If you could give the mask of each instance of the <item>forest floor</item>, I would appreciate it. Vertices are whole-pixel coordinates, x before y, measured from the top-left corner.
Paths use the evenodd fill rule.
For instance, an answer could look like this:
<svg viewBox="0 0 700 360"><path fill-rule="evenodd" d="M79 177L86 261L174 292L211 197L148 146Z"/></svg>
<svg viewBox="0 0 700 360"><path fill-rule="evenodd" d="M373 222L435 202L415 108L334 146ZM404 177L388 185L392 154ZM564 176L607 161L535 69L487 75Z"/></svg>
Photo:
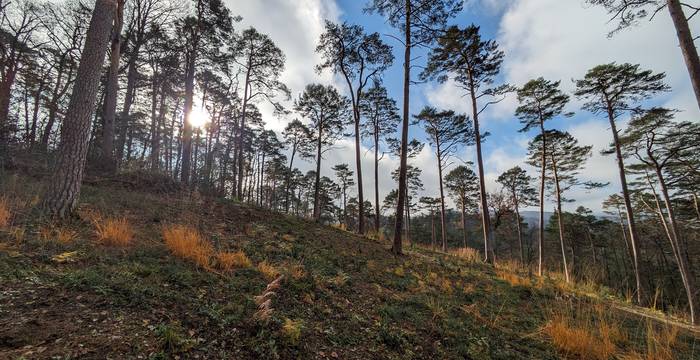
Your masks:
<svg viewBox="0 0 700 360"><path fill-rule="evenodd" d="M555 277L531 278L511 264L493 267L471 258L413 247L400 257L391 256L386 243L276 213L227 201L133 186L133 181L96 181L84 186L78 216L57 226L35 210L44 183L26 175L6 174L0 183L0 195L4 195L11 214L9 224L0 230L0 359L90 358L307 359L552 359L565 358L700 359L700 342L696 331L635 314L617 310L613 304L625 304L600 287L565 285ZM163 228L176 223L197 229L216 251L244 252L252 264L227 272L176 257L163 242ZM95 236L96 219L126 217L135 239L127 246L104 246ZM270 300L260 312L261 295ZM267 287L274 293L265 295Z"/></svg>

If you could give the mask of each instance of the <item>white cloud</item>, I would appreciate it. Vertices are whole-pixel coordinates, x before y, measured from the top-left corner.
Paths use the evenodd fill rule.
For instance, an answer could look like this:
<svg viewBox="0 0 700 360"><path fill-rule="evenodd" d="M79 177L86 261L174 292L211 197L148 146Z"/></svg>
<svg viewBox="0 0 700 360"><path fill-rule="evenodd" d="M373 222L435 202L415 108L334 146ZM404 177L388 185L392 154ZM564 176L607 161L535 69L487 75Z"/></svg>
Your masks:
<svg viewBox="0 0 700 360"><path fill-rule="evenodd" d="M507 7L501 19L497 40L505 54L502 74L504 82L519 86L532 78L542 76L551 80L562 80L562 90L572 94L574 87L572 79L581 78L589 68L599 64L613 62L639 63L642 67L667 74L667 82L674 90L655 99L655 104L681 109L686 119L697 119L700 114L677 41L672 22L666 12L661 13L651 22L644 21L638 26L619 33L611 38L606 37L616 24L608 22L610 16L600 7L585 6L582 1L540 0L512 0L501 2ZM600 151L610 143L612 136L606 120L598 119L580 109L580 102L573 97L569 109L580 114L562 127L577 137L582 144L593 145L594 156L590 159L582 173L586 180L612 183L608 188L591 192L573 190L569 195L578 201L567 206L573 208L581 204L599 211L601 201L609 194L619 191L619 179L614 156L601 156ZM500 131L515 132L506 121L491 122L498 119L515 122L513 115L517 102L513 95L484 114L482 122L494 133ZM449 83L426 88L426 96L432 104L461 111L470 104L462 100L453 84ZM497 148L486 154L487 179L492 178L507 163L518 164L524 155L510 153ZM481 0L487 5L493 1Z"/></svg>
<svg viewBox="0 0 700 360"><path fill-rule="evenodd" d="M336 21L340 15L340 11L334 0L271 0L237 1L227 0L233 14L242 16L243 19L237 28L242 29L253 26L260 32L268 35L284 53L286 57L285 69L281 79L290 89L292 94L292 100L300 93L307 84L315 82L326 83L332 83L333 79L330 74L315 74L314 66L320 62L320 57L315 51L316 44L323 31L325 19ZM281 132L286 125L288 119L279 119L274 116L272 106L266 103L260 103L260 108L268 128ZM291 108L291 101L285 105Z"/></svg>

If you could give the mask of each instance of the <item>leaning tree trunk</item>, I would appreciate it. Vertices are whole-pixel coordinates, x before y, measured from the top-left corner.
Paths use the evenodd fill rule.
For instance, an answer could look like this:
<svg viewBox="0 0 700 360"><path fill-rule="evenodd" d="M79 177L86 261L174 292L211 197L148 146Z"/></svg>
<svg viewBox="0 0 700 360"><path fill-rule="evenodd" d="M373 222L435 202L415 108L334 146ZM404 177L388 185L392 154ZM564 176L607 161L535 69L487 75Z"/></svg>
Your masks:
<svg viewBox="0 0 700 360"><path fill-rule="evenodd" d="M666 2L672 20L674 24L682 53L687 68L698 105L700 108L700 60L689 25L682 8L682 3L678 0L667 0Z"/></svg>
<svg viewBox="0 0 700 360"><path fill-rule="evenodd" d="M91 116L94 106L113 19L117 5L117 0L97 0L93 11L72 94L70 100L66 117L63 123L61 131L61 138L56 161L48 190L45 195L44 202L46 210L51 214L60 217L64 217L72 212L77 204L87 155Z"/></svg>
<svg viewBox="0 0 700 360"><path fill-rule="evenodd" d="M612 109L608 107L608 115L613 135L619 173L628 223L633 264L635 276L637 295L637 302L642 305L643 291L638 258L639 256L638 239L635 221L628 188L623 157L621 151L619 137Z"/></svg>
<svg viewBox="0 0 700 360"><path fill-rule="evenodd" d="M412 6L411 1L405 1L405 28L404 32L405 38L404 71L403 106L403 114L400 161L397 207L395 219L395 224L394 239L392 249L392 253L398 255L402 254L402 245L401 232L403 225L403 215L405 203L405 194L407 187L406 179L407 175L407 162L408 134L410 118L409 108L411 57L411 18Z"/></svg>
<svg viewBox="0 0 700 360"><path fill-rule="evenodd" d="M116 161L114 157L114 146L115 122L118 91L118 78L121 43L121 36L123 21L123 14L124 0L118 0L117 11L112 28L110 54L110 65L107 77L107 83L105 89L105 97L103 107L103 125L101 142L102 156L102 165L107 172L112 173L116 171Z"/></svg>
<svg viewBox="0 0 700 360"><path fill-rule="evenodd" d="M684 251L677 225L674 211L665 180L663 176L661 167L656 164L655 170L658 179L665 205L667 209L667 213L668 221L672 236L671 239L673 245L674 253L685 290L688 302L691 323L696 324L698 323L695 313L697 307L695 291L695 281L686 256L684 256Z"/></svg>

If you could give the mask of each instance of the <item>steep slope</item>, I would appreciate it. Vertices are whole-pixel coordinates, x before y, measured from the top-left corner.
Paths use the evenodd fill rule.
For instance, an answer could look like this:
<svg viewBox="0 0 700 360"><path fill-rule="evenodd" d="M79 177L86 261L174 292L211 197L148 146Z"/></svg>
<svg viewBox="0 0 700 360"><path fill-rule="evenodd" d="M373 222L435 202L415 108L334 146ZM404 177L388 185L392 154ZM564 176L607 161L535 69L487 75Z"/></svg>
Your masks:
<svg viewBox="0 0 700 360"><path fill-rule="evenodd" d="M524 274L514 274L515 267L495 269L472 259L415 248L400 258L389 255L387 244L279 214L230 202L166 192L149 193L130 182L105 182L85 187L79 217L58 227L33 211L42 183L29 177L11 176L0 185L12 216L9 224L0 231L0 358L144 358L327 359L506 359L521 358L546 359L620 355L642 358L653 344L673 358L692 358L699 355L692 332L662 333L671 330L625 312L617 312L577 290L562 285L555 279L532 280ZM208 266L175 256L163 243L163 228L173 224L186 225L198 231L215 252L243 252L252 263L226 272L214 258ZM96 240L95 227L102 219L125 217L135 238L129 246L105 246ZM589 336L595 347L604 347L613 353L588 353L584 345L566 346L557 334L570 335L562 324L572 329L583 318L593 334L573 333L575 338ZM595 289L594 297L604 295L604 290Z"/></svg>

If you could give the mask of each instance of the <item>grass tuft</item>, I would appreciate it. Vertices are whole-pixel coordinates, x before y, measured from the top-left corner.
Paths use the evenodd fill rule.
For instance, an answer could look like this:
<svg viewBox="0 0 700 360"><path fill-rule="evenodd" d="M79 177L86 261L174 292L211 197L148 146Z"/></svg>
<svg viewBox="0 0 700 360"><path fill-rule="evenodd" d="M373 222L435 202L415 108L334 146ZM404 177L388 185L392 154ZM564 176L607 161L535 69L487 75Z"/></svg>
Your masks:
<svg viewBox="0 0 700 360"><path fill-rule="evenodd" d="M466 247L468 248L461 248L454 250L450 251L451 254L465 260L470 263L476 263L482 261L482 256L478 250L472 248Z"/></svg>
<svg viewBox="0 0 700 360"><path fill-rule="evenodd" d="M244 268L248 268L252 266L252 262L243 251L239 251L237 252L220 252L216 254L216 260L218 268L226 272L236 269Z"/></svg>
<svg viewBox="0 0 700 360"><path fill-rule="evenodd" d="M11 213L9 202L6 197L0 197L0 229L2 229L6 228L10 225Z"/></svg>
<svg viewBox="0 0 700 360"><path fill-rule="evenodd" d="M301 335L303 324L301 320L293 320L286 318L281 330L284 337L290 344L294 346L298 345Z"/></svg>
<svg viewBox="0 0 700 360"><path fill-rule="evenodd" d="M94 221L98 240L102 245L120 247L124 247L130 245L134 236L134 232L130 224L126 218L115 218L99 219L99 218Z"/></svg>
<svg viewBox="0 0 700 360"><path fill-rule="evenodd" d="M258 270L266 279L271 280L275 279L279 275L279 271L272 265L267 262L268 261L263 261L256 266Z"/></svg>
<svg viewBox="0 0 700 360"><path fill-rule="evenodd" d="M206 269L210 269L210 259L213 254L213 249L212 245L204 240L197 230L181 225L170 225L164 227L162 233L165 243L168 248L174 255L193 262L198 265Z"/></svg>

